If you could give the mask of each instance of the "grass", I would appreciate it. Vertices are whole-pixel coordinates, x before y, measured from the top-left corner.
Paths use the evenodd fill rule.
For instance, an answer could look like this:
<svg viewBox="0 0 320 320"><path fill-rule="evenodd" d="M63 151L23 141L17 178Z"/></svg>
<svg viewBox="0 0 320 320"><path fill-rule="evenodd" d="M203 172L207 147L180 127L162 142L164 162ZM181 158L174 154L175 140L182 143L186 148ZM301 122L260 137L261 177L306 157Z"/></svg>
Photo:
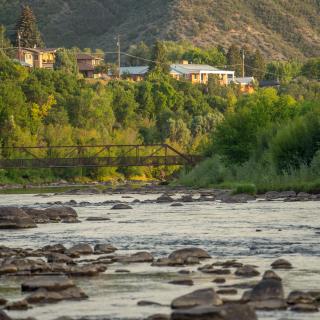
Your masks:
<svg viewBox="0 0 320 320"><path fill-rule="evenodd" d="M272 166L258 163L247 163L242 166L234 166L231 168L226 167L223 162L219 158L215 157L206 160L189 172L183 172L176 183L190 187L228 189L232 190L234 194L244 193L253 195L258 194L262 194L269 191L286 191L291 190L296 192L320 193L320 180L317 173L319 171L302 164L299 169L291 170L291 173L279 174Z"/></svg>

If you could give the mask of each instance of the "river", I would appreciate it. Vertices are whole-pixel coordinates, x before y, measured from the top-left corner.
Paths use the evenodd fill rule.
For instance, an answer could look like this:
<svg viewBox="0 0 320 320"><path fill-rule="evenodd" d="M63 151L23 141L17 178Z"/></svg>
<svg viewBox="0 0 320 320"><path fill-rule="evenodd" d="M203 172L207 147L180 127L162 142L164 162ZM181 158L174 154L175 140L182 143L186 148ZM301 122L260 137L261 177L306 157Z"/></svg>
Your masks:
<svg viewBox="0 0 320 320"><path fill-rule="evenodd" d="M37 229L30 229L18 231L0 231L0 244L11 247L23 247L40 248L48 244L61 243L68 246L82 242L94 245L98 243L110 243L119 248L118 254L148 250L156 257L162 257L179 248L197 246L207 250L212 256L212 262L229 259L237 259L241 262L257 265L261 273L270 268L271 262L281 257L290 261L294 267L292 270L276 271L282 278L286 294L295 289L306 290L320 290L320 202L310 202L254 201L243 204L228 204L216 202L198 202L186 203L181 207L173 207L169 204L145 203L133 203L133 210L110 211L112 204L98 205L90 205L75 208L82 223L76 224L55 224L39 225ZM66 315L76 318L86 316L90 319L141 319L155 313L170 313L170 308L163 306L136 306L139 300L152 300L169 306L172 299L197 289L218 286L212 283L213 276L196 272L188 276L176 274L182 268L156 267L144 263L127 265L111 264L105 273L95 278L76 279L77 284L89 295L89 299L81 302L65 302L37 307L23 312L14 311L9 313L13 317L35 316L39 320L50 320ZM144 200L158 198L157 194L149 195L126 194L105 195L61 195L46 197L31 195L0 195L0 205L38 206L49 201L68 201L72 199L94 203L117 199L130 202L134 199ZM309 314L293 313L289 311L259 312L259 319L264 320L311 320L320 319L320 313ZM21 299L20 287L21 279L0 278L0 295L13 299ZM195 283L194 287L177 286L167 283L172 279L191 277ZM85 219L92 216L109 217L110 221L89 222ZM227 285L245 281L232 276L227 276ZM129 274L115 273L120 267L130 270ZM185 269L196 271L198 266L189 266ZM244 292L239 290L239 295L230 298L238 298Z"/></svg>

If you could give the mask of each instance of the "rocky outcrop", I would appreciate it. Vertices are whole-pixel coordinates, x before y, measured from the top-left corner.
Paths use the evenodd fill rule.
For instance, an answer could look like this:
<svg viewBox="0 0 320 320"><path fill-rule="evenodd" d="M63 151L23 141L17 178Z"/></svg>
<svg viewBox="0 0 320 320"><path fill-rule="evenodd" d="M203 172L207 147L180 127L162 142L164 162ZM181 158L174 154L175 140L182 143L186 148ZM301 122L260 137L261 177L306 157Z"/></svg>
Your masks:
<svg viewBox="0 0 320 320"><path fill-rule="evenodd" d="M48 291L60 291L73 287L75 287L75 283L70 279L68 277L62 276L38 276L40 277L35 277L21 284L21 288L22 292L35 291L39 289L44 289Z"/></svg>
<svg viewBox="0 0 320 320"><path fill-rule="evenodd" d="M92 247L88 244L78 244L73 246L66 251L66 254L72 256L70 257L75 257L83 255L89 255L94 253L94 251Z"/></svg>
<svg viewBox="0 0 320 320"><path fill-rule="evenodd" d="M94 253L97 254L107 254L112 253L116 251L118 249L110 244L98 244L94 246Z"/></svg>
<svg viewBox="0 0 320 320"><path fill-rule="evenodd" d="M34 228L37 226L36 225L32 218L25 212L21 209L14 207L0 207L0 229L15 229Z"/></svg>
<svg viewBox="0 0 320 320"><path fill-rule="evenodd" d="M110 209L113 210L125 210L134 209L131 206L123 203L118 203L120 204L116 204Z"/></svg>

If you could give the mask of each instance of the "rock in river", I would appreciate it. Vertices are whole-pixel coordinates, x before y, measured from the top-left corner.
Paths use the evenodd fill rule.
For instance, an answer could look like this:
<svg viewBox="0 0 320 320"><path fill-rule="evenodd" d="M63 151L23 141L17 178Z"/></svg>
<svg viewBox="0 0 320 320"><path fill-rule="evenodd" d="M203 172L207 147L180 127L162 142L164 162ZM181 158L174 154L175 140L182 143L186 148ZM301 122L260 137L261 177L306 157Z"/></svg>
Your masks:
<svg viewBox="0 0 320 320"><path fill-rule="evenodd" d="M197 290L188 294L181 296L177 298L172 301L171 306L174 309L180 309L193 308L199 306L208 306L221 305L222 301L216 292L211 288L207 289L205 289Z"/></svg>
<svg viewBox="0 0 320 320"><path fill-rule="evenodd" d="M134 209L129 205L125 204L121 203L115 205L110 209L113 210L123 210Z"/></svg>
<svg viewBox="0 0 320 320"><path fill-rule="evenodd" d="M235 275L243 277L254 277L259 275L260 274L253 266L247 265L245 265L239 268L235 271Z"/></svg>
<svg viewBox="0 0 320 320"><path fill-rule="evenodd" d="M284 259L279 259L275 261L271 264L271 267L274 269L292 269L292 266L290 262Z"/></svg>
<svg viewBox="0 0 320 320"><path fill-rule="evenodd" d="M34 292L26 298L27 301L32 304L45 303L53 303L65 300L80 300L87 299L88 297L83 291L83 290L77 287L73 287L58 291L49 291L45 289L40 289Z"/></svg>
<svg viewBox="0 0 320 320"><path fill-rule="evenodd" d="M171 253L168 258L173 260L180 259L186 260L186 259L190 257L194 258L203 259L211 258L211 256L204 250L200 248L195 248L191 247L193 248L186 248L177 250Z"/></svg>
<svg viewBox="0 0 320 320"><path fill-rule="evenodd" d="M21 288L23 292L30 291L35 291L39 289L45 289L48 291L59 291L74 287L75 287L75 285L73 281L67 277L63 276L38 276L40 277L35 277L23 283L22 282Z"/></svg>
<svg viewBox="0 0 320 320"><path fill-rule="evenodd" d="M44 212L48 218L52 221L70 220L75 219L78 217L77 213L73 208L64 206L58 206L54 207L51 207L44 210Z"/></svg>
<svg viewBox="0 0 320 320"><path fill-rule="evenodd" d="M0 320L11 320L13 319L9 317L4 311L0 310Z"/></svg>
<svg viewBox="0 0 320 320"><path fill-rule="evenodd" d="M152 262L154 259L151 253L144 251L140 252L138 252L129 256L122 256L114 257L114 259L113 260L118 262L125 263L139 263L148 262Z"/></svg>
<svg viewBox="0 0 320 320"><path fill-rule="evenodd" d="M94 249L94 253L97 254L103 253L107 254L112 253L118 250L117 249L117 248L113 246L110 244L98 244L96 245L95 245Z"/></svg>
<svg viewBox="0 0 320 320"><path fill-rule="evenodd" d="M72 256L85 255L89 255L94 253L93 248L88 244L77 244L67 250L66 254Z"/></svg>
<svg viewBox="0 0 320 320"><path fill-rule="evenodd" d="M255 312L251 307L247 305L235 304L227 304L229 305L216 307L210 306L202 306L194 308L174 311L171 316L171 320L257 320L257 316Z"/></svg>
<svg viewBox="0 0 320 320"><path fill-rule="evenodd" d="M250 305L257 309L269 310L280 309L286 309L287 305L284 296L284 292L282 282L277 279L263 279L255 286L254 286L252 290L244 293L243 300L248 300Z"/></svg>
<svg viewBox="0 0 320 320"><path fill-rule="evenodd" d="M0 207L0 229L17 229L30 228L34 228L37 226L36 225L32 218L20 208L12 207Z"/></svg>

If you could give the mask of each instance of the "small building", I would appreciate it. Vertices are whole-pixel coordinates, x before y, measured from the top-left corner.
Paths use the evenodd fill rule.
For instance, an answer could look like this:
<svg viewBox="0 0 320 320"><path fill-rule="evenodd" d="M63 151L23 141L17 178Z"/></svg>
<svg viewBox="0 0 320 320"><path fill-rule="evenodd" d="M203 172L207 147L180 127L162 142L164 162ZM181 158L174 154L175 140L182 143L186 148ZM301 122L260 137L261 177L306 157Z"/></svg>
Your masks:
<svg viewBox="0 0 320 320"><path fill-rule="evenodd" d="M121 67L120 70L120 76L124 78L127 78L133 81L137 81L138 82L144 80L147 73L148 73L149 67L147 66L133 66L129 67Z"/></svg>
<svg viewBox="0 0 320 320"><path fill-rule="evenodd" d="M255 78L253 77L237 77L232 81L230 82L240 85L240 89L242 93L246 93L250 94L254 92Z"/></svg>
<svg viewBox="0 0 320 320"><path fill-rule="evenodd" d="M194 84L208 84L209 77L213 75L217 77L221 85L228 85L230 81L234 79L235 72L233 71L221 70L217 68L213 67L209 65L195 64L189 64L186 60L181 64L172 64L170 68L170 73L172 77L178 80L184 79L188 80Z"/></svg>
<svg viewBox="0 0 320 320"><path fill-rule="evenodd" d="M208 65L194 64L190 64L186 61L181 64L172 64L170 67L170 75L174 78L178 80L187 80L195 84L207 84L209 79L210 75L214 75L218 77L221 85L228 85L231 80L234 80L234 76L235 72L231 71L221 70L214 67ZM129 79L133 81L141 81L145 79L145 77L149 70L149 66L136 66L132 67L120 67L120 75Z"/></svg>
<svg viewBox="0 0 320 320"><path fill-rule="evenodd" d="M48 48L21 48L18 52L18 57L17 57L19 61L28 64L26 65L30 65L34 68L45 69L53 69L54 61L55 63L55 54L57 50L58 49Z"/></svg>
<svg viewBox="0 0 320 320"><path fill-rule="evenodd" d="M103 63L104 59L90 54L80 53L76 55L79 72L86 78L100 78L98 77L100 76L95 73L95 68Z"/></svg>

